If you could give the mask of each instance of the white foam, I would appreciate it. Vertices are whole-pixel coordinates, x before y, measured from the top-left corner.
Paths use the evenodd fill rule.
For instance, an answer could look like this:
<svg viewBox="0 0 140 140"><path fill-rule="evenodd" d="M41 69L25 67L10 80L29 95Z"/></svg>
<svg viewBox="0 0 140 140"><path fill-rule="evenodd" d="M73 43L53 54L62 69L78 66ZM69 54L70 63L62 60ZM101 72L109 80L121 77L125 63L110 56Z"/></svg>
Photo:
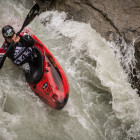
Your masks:
<svg viewBox="0 0 140 140"><path fill-rule="evenodd" d="M41 22L46 22L46 29L50 31L53 34L62 35L71 39L71 44L70 57L76 57L76 58L74 62L77 66L80 63L79 58L85 57L85 55L81 56L81 51L86 51L86 55L88 55L91 59L91 61L96 61L96 66L95 71L93 70L97 76L101 81L102 85L109 88L111 92L112 96L112 107L115 113L117 118L124 124L129 127L128 135L133 136L137 138L139 137L140 127L140 118L139 120L140 112L139 106L140 104L140 100L137 94L136 95L136 90L132 89L130 84L128 82L128 78L127 76L120 66L120 62L124 63L126 66L127 73L128 72L130 71L129 66L135 63L133 46L127 46L124 41L123 43L124 47L127 47L127 53L123 59L124 60L119 61L121 57L119 51L119 46L117 46L113 43L109 43L107 42L97 34L95 30L91 28L90 24L86 24L78 22L67 20L66 19L66 15L64 12L60 13L56 11L51 11L49 12L45 12L40 15L40 18ZM74 77L78 76L78 71L75 70L78 70L72 67L74 66L68 66L70 67L66 70ZM118 52L117 53L116 58L115 57L114 51ZM84 72L83 70L80 71ZM126 48L123 49L126 50Z"/></svg>

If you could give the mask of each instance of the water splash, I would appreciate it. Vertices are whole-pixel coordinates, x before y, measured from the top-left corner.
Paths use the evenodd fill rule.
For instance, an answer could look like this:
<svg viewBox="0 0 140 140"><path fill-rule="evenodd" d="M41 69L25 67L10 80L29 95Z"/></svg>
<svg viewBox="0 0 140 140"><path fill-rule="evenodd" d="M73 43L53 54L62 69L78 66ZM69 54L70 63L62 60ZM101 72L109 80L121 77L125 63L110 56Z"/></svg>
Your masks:
<svg viewBox="0 0 140 140"><path fill-rule="evenodd" d="M128 74L132 72L132 70L135 66L134 48L134 44L127 45L123 39L122 40L121 46L113 42L107 42L98 35L94 29L92 29L90 25L73 21L66 20L66 15L64 12L60 13L56 11L54 12L50 11L40 15L40 21L46 25L47 30L56 34L62 35L71 39L70 50L69 64L66 64L71 67L67 67L69 72L71 73L73 77L79 77L76 79L79 83L79 80L83 80L97 87L111 92L112 96L112 101L110 102L115 113L117 118L122 122L122 127L128 135L128 140L130 137L139 138L140 126L139 119L140 111L139 107L140 103L140 99L136 93L137 90L132 89L130 84L128 82ZM97 76L100 80L100 84L93 84L95 80L91 79L93 75ZM86 78L85 75L87 68L91 73ZM89 60L87 63L84 58L88 56ZM89 68L93 60L94 65L92 65L90 70ZM75 64L70 64L71 61ZM124 69L126 71L123 71L123 67ZM84 86L84 91L86 88ZM81 89L81 83L80 86ZM115 56L114 54L115 51Z"/></svg>

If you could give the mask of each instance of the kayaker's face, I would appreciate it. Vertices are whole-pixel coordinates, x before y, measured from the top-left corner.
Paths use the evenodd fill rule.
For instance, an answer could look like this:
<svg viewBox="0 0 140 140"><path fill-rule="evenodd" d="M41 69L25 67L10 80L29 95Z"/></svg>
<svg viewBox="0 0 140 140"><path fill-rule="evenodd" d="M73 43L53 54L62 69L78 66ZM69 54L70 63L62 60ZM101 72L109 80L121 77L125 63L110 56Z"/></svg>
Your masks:
<svg viewBox="0 0 140 140"><path fill-rule="evenodd" d="M6 40L10 43L12 43L14 40L14 42L18 42L20 39L20 37L18 35L17 37L15 33L14 36L11 38L6 38Z"/></svg>

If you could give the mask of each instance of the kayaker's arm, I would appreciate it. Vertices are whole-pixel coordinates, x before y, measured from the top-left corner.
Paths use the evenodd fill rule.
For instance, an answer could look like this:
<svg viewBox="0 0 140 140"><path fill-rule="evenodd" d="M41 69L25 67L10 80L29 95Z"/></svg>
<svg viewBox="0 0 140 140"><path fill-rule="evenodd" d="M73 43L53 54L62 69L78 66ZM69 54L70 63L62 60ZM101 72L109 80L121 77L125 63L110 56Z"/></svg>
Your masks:
<svg viewBox="0 0 140 140"><path fill-rule="evenodd" d="M0 70L2 67L4 63L4 61L5 61L6 57L3 58L3 56L5 52L4 48L2 47L0 48ZM2 59L3 58L3 59ZM2 61L1 60L2 60Z"/></svg>
<svg viewBox="0 0 140 140"><path fill-rule="evenodd" d="M1 69L3 65L6 58L6 57L3 58L3 60L1 56L0 58L0 69ZM2 59L2 62L1 60Z"/></svg>

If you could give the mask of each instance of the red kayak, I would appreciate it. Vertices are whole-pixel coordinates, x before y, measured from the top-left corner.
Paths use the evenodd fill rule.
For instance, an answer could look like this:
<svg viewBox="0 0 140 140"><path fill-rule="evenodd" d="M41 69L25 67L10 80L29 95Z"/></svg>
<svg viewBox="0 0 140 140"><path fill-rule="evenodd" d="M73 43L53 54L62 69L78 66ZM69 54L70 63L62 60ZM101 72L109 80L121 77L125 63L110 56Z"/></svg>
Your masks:
<svg viewBox="0 0 140 140"><path fill-rule="evenodd" d="M40 66L39 66L36 68L38 73L40 73L36 80L37 81L31 81L33 80L29 78L31 77L25 76L28 84L34 92L36 94L47 104L51 107L59 110L63 108L66 104L68 100L69 94L69 86L68 81L64 72L60 65L52 54L47 48L45 45L43 45L41 41L34 35L28 31L28 35L29 33L35 41L35 48L39 57L38 59L39 63ZM34 75L35 77L35 74Z"/></svg>

